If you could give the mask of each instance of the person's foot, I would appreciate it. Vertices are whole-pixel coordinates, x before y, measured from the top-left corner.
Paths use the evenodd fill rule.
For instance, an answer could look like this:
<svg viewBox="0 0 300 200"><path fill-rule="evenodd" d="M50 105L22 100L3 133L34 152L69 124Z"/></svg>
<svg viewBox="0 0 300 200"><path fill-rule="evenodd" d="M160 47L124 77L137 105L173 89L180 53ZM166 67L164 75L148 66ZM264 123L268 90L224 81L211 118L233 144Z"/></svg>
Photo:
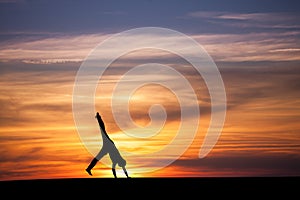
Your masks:
<svg viewBox="0 0 300 200"><path fill-rule="evenodd" d="M91 177L92 175L92 174L90 170L88 169L86 169L86 171Z"/></svg>

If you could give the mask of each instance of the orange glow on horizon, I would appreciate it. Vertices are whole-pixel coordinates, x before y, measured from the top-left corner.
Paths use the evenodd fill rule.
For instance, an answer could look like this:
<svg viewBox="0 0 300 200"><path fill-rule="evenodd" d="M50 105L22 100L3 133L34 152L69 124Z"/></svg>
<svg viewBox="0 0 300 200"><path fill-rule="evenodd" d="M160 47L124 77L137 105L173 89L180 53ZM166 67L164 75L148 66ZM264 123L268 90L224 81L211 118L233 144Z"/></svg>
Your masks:
<svg viewBox="0 0 300 200"><path fill-rule="evenodd" d="M193 177L216 176L293 175L299 175L299 171L295 170L290 163L299 158L300 152L300 129L299 120L300 115L299 74L293 72L298 70L299 61L279 69L273 70L273 63L259 64L249 67L236 63L220 67L227 94L227 110L226 119L222 133L217 143L207 157L199 159L199 151L210 122L210 97L204 82L187 63L180 60L172 60L174 55L167 54L165 63L170 64L187 77L196 92L200 109L200 122L195 139L185 152L175 161L168 166L158 171L143 173L148 163L139 163L132 156L128 161L127 170L132 177ZM89 150L97 152L101 145L97 139L98 135L90 138L88 148L84 145L77 131L73 117L72 108L72 96L74 80L79 64L61 63L52 64L53 70L44 69L42 64L23 63L15 62L15 67L0 74L0 95L1 109L0 113L1 121L0 137L1 153L0 180L58 178L90 178L85 169L93 157ZM130 138L122 132L116 123L111 108L111 94L118 80L125 70L137 64L127 58L133 58L134 53L121 58L118 62L112 64L112 70L105 73L96 91L95 109L103 115L108 133L122 151L146 155L164 148L174 137L180 125L180 106L175 94L166 88L155 84L147 85L136 90L129 102L130 114L135 123L142 128L150 123L149 108L154 104L161 104L169 114L164 127L155 136L145 139ZM111 169L100 161L94 169L94 177L112 177ZM254 60L264 55L250 55L249 60ZM236 60L241 60L238 50L234 49ZM261 47L260 50L273 49L273 43L266 47ZM122 169L118 167L117 172L120 177L124 177ZM274 60L280 59L283 55L276 54ZM258 43L252 44L252 48L257 47ZM145 59L145 51L140 56ZM157 159L170 159L166 156ZM9 66L10 62L0 64ZM31 69L26 72L22 67ZM138 130L132 134L139 135ZM95 119L95 127L99 126ZM150 164L153 158L148 158ZM298 59L297 54L293 60Z"/></svg>

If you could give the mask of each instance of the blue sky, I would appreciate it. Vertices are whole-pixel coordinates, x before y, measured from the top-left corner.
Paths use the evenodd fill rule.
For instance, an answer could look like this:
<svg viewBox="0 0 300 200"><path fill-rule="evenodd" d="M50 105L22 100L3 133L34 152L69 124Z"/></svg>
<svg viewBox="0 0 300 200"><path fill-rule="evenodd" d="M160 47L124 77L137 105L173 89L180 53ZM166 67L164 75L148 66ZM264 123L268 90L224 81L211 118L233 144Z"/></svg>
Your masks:
<svg viewBox="0 0 300 200"><path fill-rule="evenodd" d="M231 13L236 14L269 13L280 13L292 15L299 15L300 3L295 0L248 0L244 1L232 0L223 1L219 0L202 1L192 0L183 1L177 0L170 1L148 0L110 1L109 0L91 1L50 1L2 0L0 3L0 26L2 37L6 33L21 32L34 33L83 33L106 32L115 32L143 26L157 26L174 29L187 33L214 33L218 32L227 33L233 33L249 31L259 31L254 28L240 29L234 28L226 25L239 20L237 19L212 19L209 14L197 17L191 13L199 12L215 12L219 14ZM293 21L284 21L284 23L293 23ZM277 23L283 23L279 18Z"/></svg>

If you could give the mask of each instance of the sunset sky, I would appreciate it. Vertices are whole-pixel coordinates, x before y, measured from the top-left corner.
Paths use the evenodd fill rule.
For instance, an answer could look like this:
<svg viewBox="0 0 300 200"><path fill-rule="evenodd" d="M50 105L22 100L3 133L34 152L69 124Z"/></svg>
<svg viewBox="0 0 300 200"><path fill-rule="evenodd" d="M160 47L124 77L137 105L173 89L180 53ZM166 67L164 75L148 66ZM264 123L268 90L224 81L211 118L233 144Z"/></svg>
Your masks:
<svg viewBox="0 0 300 200"><path fill-rule="evenodd" d="M300 2L296 0L230 0L226 1L218 0L201 1L191 0L139 0L117 1L113 0L71 1L43 0L39 1L19 0L0 0L0 159L0 180L36 179L51 178L91 178L84 170L102 146L98 124L94 117L96 110L102 115L107 131L126 160L126 167L131 177L159 177L296 176L300 176L300 12ZM95 92L95 112L82 116L90 125L76 123L74 116L81 116L79 111L74 115L74 87L78 72L98 45L121 32L141 27L159 27L174 30L186 35L199 43L213 60L220 73L226 93L226 114L224 123L217 142L205 157L199 158L199 152L210 125L212 114L212 102L208 86L203 78L191 64L176 54L159 49L150 49L134 50L116 59L99 78ZM109 157L105 156L93 169L94 178L113 177ZM139 35L131 35L128 43L120 41L120 46L129 47L153 39L154 35L146 33ZM178 73L182 75L189 83L195 95L200 114L196 119L192 99L192 93L186 92L186 86L174 76ZM155 154L169 145L182 125L186 134L182 137L173 150L166 153ZM122 102L128 99L129 113L133 121L124 120L121 128L115 119L114 112L123 119L125 114ZM175 37L169 48L188 49L187 44ZM103 57L113 55L119 49L117 44L114 48L109 48L101 51ZM143 81L150 82L141 86L127 98L129 88ZM188 110L184 120L181 104L178 96L179 91ZM160 71L152 71L155 67L154 62L170 67ZM150 63L142 72L131 72L135 67ZM190 145L186 146L186 141L194 130L195 136ZM117 166L117 176L125 177L121 168ZM117 91L114 90L122 78L124 82ZM159 115L163 106L166 119ZM154 83L160 81L170 86L166 87ZM169 162L167 166L161 168L157 166ZM171 160L176 153L179 159ZM152 120L152 127L146 128ZM194 122L198 122L195 130ZM179 155L176 151L184 151Z"/></svg>

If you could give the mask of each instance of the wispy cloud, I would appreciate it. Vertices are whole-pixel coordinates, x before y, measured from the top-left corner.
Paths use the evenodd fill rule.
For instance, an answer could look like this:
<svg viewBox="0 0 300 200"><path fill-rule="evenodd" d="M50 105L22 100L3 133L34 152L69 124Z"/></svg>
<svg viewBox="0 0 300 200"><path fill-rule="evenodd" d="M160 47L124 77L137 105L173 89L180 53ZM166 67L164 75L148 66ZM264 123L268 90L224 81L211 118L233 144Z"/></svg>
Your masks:
<svg viewBox="0 0 300 200"><path fill-rule="evenodd" d="M199 35L195 35L193 36L199 43L203 45L206 49L216 61L242 62L245 61L280 61L287 60L285 61L299 60L300 56L298 48L300 42L299 38L300 32L294 31L286 31L288 32L276 33L255 33L239 34Z"/></svg>
<svg viewBox="0 0 300 200"><path fill-rule="evenodd" d="M107 37L110 35L92 34L88 35L71 36L67 36L44 38L40 39L38 36L36 39L31 38L29 41L14 41L3 42L0 51L0 57L1 61L17 60L22 61L28 63L41 63L45 64L54 63L70 62L74 62L82 61L90 52L97 45Z"/></svg>
<svg viewBox="0 0 300 200"><path fill-rule="evenodd" d="M300 28L299 20L299 13L276 13L272 12L268 13L232 13L228 12L200 11L192 12L186 14L183 18L204 20L208 21L212 23L217 23L221 25L228 26L244 27L244 28L248 27L257 28L266 28L285 29L289 29L294 28L292 29Z"/></svg>
<svg viewBox="0 0 300 200"><path fill-rule="evenodd" d="M202 160L185 159L179 160L174 163L174 166L181 167L187 171L192 171L194 169L198 169L198 172L203 173L203 176L207 175L209 176L214 173L217 172L231 176L237 175L240 176L273 176L279 174L287 176L300 173L299 169L300 165L300 158L296 156L290 156L292 157L284 156L279 154L275 156L259 155L235 156L230 156L229 154L227 158L221 156L220 158L216 155L213 157L209 157ZM196 173L196 172L192 172L192 175ZM238 170L239 174L236 174ZM191 168L191 170L186 169Z"/></svg>
<svg viewBox="0 0 300 200"><path fill-rule="evenodd" d="M258 33L234 34L221 34L189 35L194 39L199 42L212 57L217 61L228 61L232 62L251 61L271 61L294 60L300 60L299 47L300 41L299 39L300 31L283 31L285 32L271 33L264 32ZM80 62L84 60L95 47L107 38L112 34L84 34L75 36L60 36L49 38L38 38L27 41L16 41L2 42L0 49L0 60L3 62L13 61L17 60L27 63L44 64L55 63ZM134 54L134 59L143 59L150 55L153 58L164 58L171 55L167 52L160 52L156 51L148 52L143 51L139 53ZM137 43L140 41L146 41L150 39L149 34L137 36L133 35L131 40ZM174 38L176 47L186 48L185 44L180 42L180 38ZM106 49L101 52L108 56L114 54L114 49ZM164 42L163 35L160 40ZM245 19L245 16L238 16ZM169 49L172 49L172 45L170 45ZM176 56L171 56L172 60ZM119 45L115 44L116 48Z"/></svg>

